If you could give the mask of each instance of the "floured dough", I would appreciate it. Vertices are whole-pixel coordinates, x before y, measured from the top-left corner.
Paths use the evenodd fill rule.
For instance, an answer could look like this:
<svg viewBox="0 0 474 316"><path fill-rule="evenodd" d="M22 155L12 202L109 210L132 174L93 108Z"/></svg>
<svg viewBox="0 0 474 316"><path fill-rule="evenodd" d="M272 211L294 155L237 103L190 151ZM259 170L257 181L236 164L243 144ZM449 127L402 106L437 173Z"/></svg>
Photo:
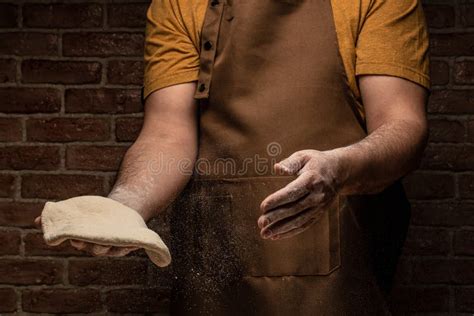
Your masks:
<svg viewBox="0 0 474 316"><path fill-rule="evenodd" d="M171 256L168 248L157 233L149 229L141 216L134 210L113 199L92 195L84 195L57 202L46 202L41 215L42 219L42 226L45 242L51 246L59 245L66 240L71 239L80 240L97 244L111 246L144 248L151 261L159 267L163 267L169 265L171 261Z"/></svg>

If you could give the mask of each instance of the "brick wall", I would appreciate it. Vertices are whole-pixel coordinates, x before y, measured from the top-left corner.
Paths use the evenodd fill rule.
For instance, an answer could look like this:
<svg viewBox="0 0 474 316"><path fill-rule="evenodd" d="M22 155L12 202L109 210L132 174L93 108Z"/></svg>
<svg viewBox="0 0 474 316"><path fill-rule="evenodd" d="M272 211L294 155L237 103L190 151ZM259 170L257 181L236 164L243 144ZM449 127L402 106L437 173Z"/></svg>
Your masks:
<svg viewBox="0 0 474 316"><path fill-rule="evenodd" d="M143 69L142 60L146 1L68 1L63 4L51 4L47 1L0 1L0 8L0 170L0 314L27 312L34 313L125 313L166 312L169 293L169 273L150 264L143 251L123 258L110 259L89 257L68 246L52 248L45 245L41 235L32 225L32 220L39 214L46 199L61 199L84 194L106 195L113 184L115 174L124 153L138 133L142 120L140 90ZM154 221L153 226L165 235L162 221Z"/></svg>
<svg viewBox="0 0 474 316"><path fill-rule="evenodd" d="M169 271L156 268L149 263L142 251L124 258L95 258L86 256L68 246L53 248L44 245L40 233L31 225L46 199L61 199L84 194L108 194L122 156L137 134L142 122L142 108L139 101L143 67L142 62L144 16L148 1L68 1L61 4L56 1L0 1L0 288L0 313L147 313L159 313L167 310ZM474 119L474 4L468 0L448 1L426 1L426 12L431 28L433 92L429 107L431 126L431 139L421 169L406 179L406 187L414 206L412 224L397 277L397 282L392 301L399 314L426 313L447 314L474 313ZM159 218L151 224L166 237L166 227Z"/></svg>
<svg viewBox="0 0 474 316"><path fill-rule="evenodd" d="M474 137L474 1L447 1L427 0L425 4L425 12L430 27L433 92L429 103L430 133L430 141L420 170L408 177L404 183L413 203L412 225L404 251L404 257L399 267L397 287L393 294L394 298L393 303L401 313L410 313L473 314L474 308Z"/></svg>

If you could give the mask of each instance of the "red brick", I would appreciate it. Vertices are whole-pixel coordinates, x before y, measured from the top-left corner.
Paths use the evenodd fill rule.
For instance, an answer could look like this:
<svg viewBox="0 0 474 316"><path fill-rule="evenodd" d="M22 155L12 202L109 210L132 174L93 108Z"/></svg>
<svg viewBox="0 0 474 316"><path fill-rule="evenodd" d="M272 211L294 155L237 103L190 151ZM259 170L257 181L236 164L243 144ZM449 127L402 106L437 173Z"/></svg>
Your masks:
<svg viewBox="0 0 474 316"><path fill-rule="evenodd" d="M474 143L474 120L472 120L468 122L467 127L467 141L471 143Z"/></svg>
<svg viewBox="0 0 474 316"><path fill-rule="evenodd" d="M449 290L445 287L403 287L396 287L391 295L391 305L395 315L403 315L398 313L407 312L449 312Z"/></svg>
<svg viewBox="0 0 474 316"><path fill-rule="evenodd" d="M114 171L118 169L125 153L128 147L122 146L69 146L66 151L66 168L74 170L91 170Z"/></svg>
<svg viewBox="0 0 474 316"><path fill-rule="evenodd" d="M138 33L120 32L116 33L92 32L83 32L81 33L67 33L63 35L63 54L66 56L95 56L99 57L114 56L143 56L144 36L142 33Z"/></svg>
<svg viewBox="0 0 474 316"><path fill-rule="evenodd" d="M462 5L461 8L460 12L461 14L461 22L463 26L470 27L474 26L474 4L465 4L467 5Z"/></svg>
<svg viewBox="0 0 474 316"><path fill-rule="evenodd" d="M424 260L419 260L414 263L413 270L413 283L429 284L450 283L453 278L453 273L452 269L453 263L451 260L443 259L428 259Z"/></svg>
<svg viewBox="0 0 474 316"><path fill-rule="evenodd" d="M0 312L8 313L9 312L15 312L17 309L17 295L14 289L12 288L0 288L0 297L2 298L0 301ZM0 5L0 9L1 11L1 7Z"/></svg>
<svg viewBox="0 0 474 316"><path fill-rule="evenodd" d="M443 61L431 61L430 68L430 73L432 85L444 85L448 83L449 81L449 77L450 73L449 68L449 64Z"/></svg>
<svg viewBox="0 0 474 316"><path fill-rule="evenodd" d="M108 25L114 27L144 27L146 23L146 12L149 5L149 0L148 2L138 3L132 3L110 4L108 6Z"/></svg>
<svg viewBox="0 0 474 316"><path fill-rule="evenodd" d="M146 259L138 260L126 260L109 258L109 259L90 260L86 259L82 260L71 260L69 263L69 282L72 284L81 286L92 285L135 285L139 284L146 285L147 277L147 263Z"/></svg>
<svg viewBox="0 0 474 316"><path fill-rule="evenodd" d="M430 134L429 138L430 142L451 142L460 143L465 141L466 135L466 128L464 123L458 120L442 119L433 119L429 121Z"/></svg>
<svg viewBox="0 0 474 316"><path fill-rule="evenodd" d="M0 33L0 54L5 55L32 56L58 56L58 35L49 33L29 32L10 32L8 33Z"/></svg>
<svg viewBox="0 0 474 316"><path fill-rule="evenodd" d="M41 60L27 60L22 62L22 81L28 83L47 83L70 84L84 84L99 83L101 80L101 75L102 67L100 63L96 62L74 61L63 61Z"/></svg>
<svg viewBox="0 0 474 316"><path fill-rule="evenodd" d="M26 124L27 134L27 139L30 141L57 142L82 141L104 141L110 139L110 124L108 119L100 118L68 118L62 117L60 118L40 118L28 119Z"/></svg>
<svg viewBox="0 0 474 316"><path fill-rule="evenodd" d="M438 199L454 197L455 188L454 177L450 174L443 174L423 172L415 172L406 177L403 181L407 194L410 198L417 199Z"/></svg>
<svg viewBox="0 0 474 316"><path fill-rule="evenodd" d="M2 117L1 119L0 117L0 142L10 142L21 141L22 137L22 131L21 120L17 118L6 118Z"/></svg>
<svg viewBox="0 0 474 316"><path fill-rule="evenodd" d="M432 113L459 114L467 114L474 113L474 90L434 90L430 96L428 110Z"/></svg>
<svg viewBox="0 0 474 316"><path fill-rule="evenodd" d="M103 187L103 179L101 176L64 174L63 175L51 174L31 174L22 176L22 197L29 198L60 199L64 199L81 195L104 195L105 193Z"/></svg>
<svg viewBox="0 0 474 316"><path fill-rule="evenodd" d="M59 112L61 105L61 98L59 90L50 88L18 88L0 88L0 112L9 113L21 113L50 112Z"/></svg>
<svg viewBox="0 0 474 316"><path fill-rule="evenodd" d="M404 247L405 247L404 251L409 254L422 255L445 255L449 252L450 244L450 239L448 231L440 229L434 229L416 228L412 227L409 230L406 241Z"/></svg>
<svg viewBox="0 0 474 316"><path fill-rule="evenodd" d="M34 227L34 219L41 214L44 203L15 202L0 202L0 226L8 226L23 227L27 228Z"/></svg>
<svg viewBox="0 0 474 316"><path fill-rule="evenodd" d="M474 33L444 33L442 34L431 34L430 39L431 54L434 56L470 56L474 55L474 45L466 45L466 43L470 43L474 42Z"/></svg>
<svg viewBox="0 0 474 316"><path fill-rule="evenodd" d="M451 266L453 270L453 281L457 284L474 284L474 260L454 260L451 262Z"/></svg>
<svg viewBox="0 0 474 316"><path fill-rule="evenodd" d="M65 102L66 112L73 113L97 113L116 114L141 112L143 108L140 101L140 89L69 89L66 91Z"/></svg>
<svg viewBox="0 0 474 316"><path fill-rule="evenodd" d="M45 28L79 28L98 27L102 25L103 15L102 6L98 4L87 4L25 4L23 8L23 24L28 27Z"/></svg>
<svg viewBox="0 0 474 316"><path fill-rule="evenodd" d="M14 59L0 59L0 83L8 83L15 82L16 80L16 60Z"/></svg>
<svg viewBox="0 0 474 316"><path fill-rule="evenodd" d="M474 166L474 146L466 145L461 146L449 145L441 145L439 146L428 146L426 150L421 164L421 168L425 169L448 170L464 171L465 170L473 170Z"/></svg>
<svg viewBox="0 0 474 316"><path fill-rule="evenodd" d="M113 84L132 85L143 85L143 78L144 70L142 61L113 60L108 63L108 72L107 76L108 78L108 82Z"/></svg>
<svg viewBox="0 0 474 316"><path fill-rule="evenodd" d="M0 197L13 197L15 188L15 178L13 175L9 174L1 174L0 172Z"/></svg>
<svg viewBox="0 0 474 316"><path fill-rule="evenodd" d="M453 6L447 5L425 5L424 10L428 25L431 28L446 28L454 26L455 18L455 14Z"/></svg>
<svg viewBox="0 0 474 316"><path fill-rule="evenodd" d="M109 312L132 313L148 313L152 312L167 313L169 312L169 290L158 288L159 289L151 288L144 289L118 289L107 292L106 303Z"/></svg>
<svg viewBox="0 0 474 316"><path fill-rule="evenodd" d="M53 313L89 313L96 312L101 310L101 305L100 292L96 289L69 289L57 288L53 289L43 288L44 289L24 290L22 293L22 307L24 311L30 312Z"/></svg>
<svg viewBox="0 0 474 316"><path fill-rule="evenodd" d="M17 145L3 147L0 153L0 168L5 169L22 170L20 169L37 170L54 170L58 168L60 163L59 148L58 146L36 146L24 145L16 146Z"/></svg>
<svg viewBox="0 0 474 316"><path fill-rule="evenodd" d="M463 198L474 199L474 174L461 174L458 179L459 191L460 197Z"/></svg>
<svg viewBox="0 0 474 316"><path fill-rule="evenodd" d="M470 313L474 312L474 288L470 287L468 288L456 288L455 291L455 301L456 311L459 312L468 312Z"/></svg>
<svg viewBox="0 0 474 316"><path fill-rule="evenodd" d="M460 255L474 255L474 230L460 230L455 233L454 240L454 246L453 246L455 254Z"/></svg>
<svg viewBox="0 0 474 316"><path fill-rule="evenodd" d="M417 260L414 265L413 278L413 283L430 284L472 284L474 281L474 260L458 259L428 259L424 260Z"/></svg>
<svg viewBox="0 0 474 316"><path fill-rule="evenodd" d="M454 82L457 84L474 84L474 62L470 61L464 61L460 62L456 62L454 66Z"/></svg>
<svg viewBox="0 0 474 316"><path fill-rule="evenodd" d="M0 230L0 255L17 255L19 254L21 239L20 233L19 231L7 230Z"/></svg>
<svg viewBox="0 0 474 316"><path fill-rule="evenodd" d="M412 204L412 221L415 225L430 226L456 226L469 225L474 226L474 203L458 202L451 203L445 202L446 203L432 202L417 202Z"/></svg>
<svg viewBox="0 0 474 316"><path fill-rule="evenodd" d="M141 130L143 123L143 117L131 117L129 118L117 118L115 124L115 129L116 137L117 141L134 141L138 136Z"/></svg>
<svg viewBox="0 0 474 316"><path fill-rule="evenodd" d="M2 259L0 262L0 283L7 284L23 285L46 284L57 284L61 283L62 277L64 270L62 263L57 261L49 260L14 259Z"/></svg>
<svg viewBox="0 0 474 316"><path fill-rule="evenodd" d="M0 3L0 27L4 28L15 27L18 25L18 6L13 4L2 3L1 5Z"/></svg>
<svg viewBox="0 0 474 316"><path fill-rule="evenodd" d="M59 245L55 246L48 246L45 242L43 237L43 233L28 233L24 238L25 255L32 256L83 256L87 255L86 253L75 249L75 248L70 245L70 242L66 241Z"/></svg>

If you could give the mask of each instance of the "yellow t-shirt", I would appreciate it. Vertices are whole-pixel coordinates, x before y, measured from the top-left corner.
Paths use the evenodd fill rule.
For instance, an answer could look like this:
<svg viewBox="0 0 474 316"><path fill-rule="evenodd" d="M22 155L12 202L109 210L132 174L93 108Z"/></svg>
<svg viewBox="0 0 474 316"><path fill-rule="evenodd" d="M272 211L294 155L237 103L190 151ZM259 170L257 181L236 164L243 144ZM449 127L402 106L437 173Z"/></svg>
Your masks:
<svg viewBox="0 0 474 316"><path fill-rule="evenodd" d="M356 75L373 74L390 75L404 78L430 89L427 28L421 2L417 0L331 0L341 56L343 61L350 86L355 96L360 100L360 92L357 85ZM171 85L198 80L201 30L208 2L201 0L153 0L147 12L146 41L144 57L145 62L144 93L145 98L153 91Z"/></svg>

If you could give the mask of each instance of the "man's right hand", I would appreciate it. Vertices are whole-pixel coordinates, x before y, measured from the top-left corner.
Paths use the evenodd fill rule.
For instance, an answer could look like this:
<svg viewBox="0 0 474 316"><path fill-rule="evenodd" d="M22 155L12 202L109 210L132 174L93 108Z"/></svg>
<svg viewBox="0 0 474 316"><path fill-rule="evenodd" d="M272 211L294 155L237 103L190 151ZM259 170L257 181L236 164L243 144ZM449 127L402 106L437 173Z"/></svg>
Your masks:
<svg viewBox="0 0 474 316"><path fill-rule="evenodd" d="M94 256L99 256L120 257L125 256L131 252L140 248L132 247L124 247L108 246L96 244L78 240L69 240L71 246L78 250L88 253ZM42 229L41 222L41 216L38 216L34 222L36 227L41 230Z"/></svg>

